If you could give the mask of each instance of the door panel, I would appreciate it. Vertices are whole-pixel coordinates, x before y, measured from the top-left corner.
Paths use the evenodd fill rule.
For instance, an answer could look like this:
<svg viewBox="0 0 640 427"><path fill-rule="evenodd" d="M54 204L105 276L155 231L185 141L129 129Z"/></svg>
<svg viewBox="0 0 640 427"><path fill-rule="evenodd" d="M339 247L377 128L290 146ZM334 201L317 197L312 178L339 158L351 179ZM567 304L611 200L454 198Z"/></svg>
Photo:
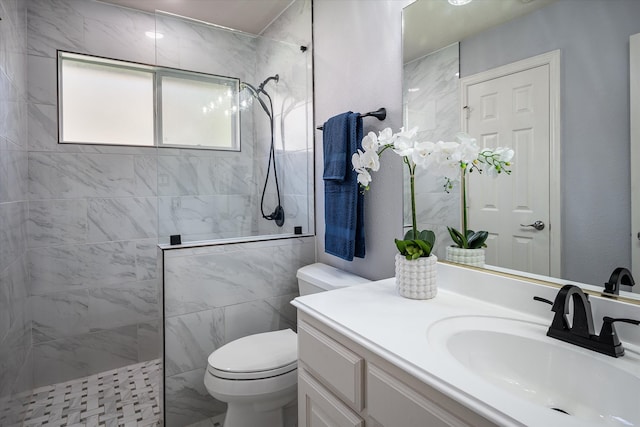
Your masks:
<svg viewBox="0 0 640 427"><path fill-rule="evenodd" d="M549 197L550 127L549 65L546 64L466 86L466 96L468 108L466 128L468 133L477 139L482 147L493 148L504 146L513 148L515 152L511 176L490 177L485 174L470 174L468 181L469 189L467 199L469 227L474 230L487 230L490 234L487 244L486 259L487 264L539 274L550 275ZM522 226L539 220L548 225L542 230Z"/></svg>

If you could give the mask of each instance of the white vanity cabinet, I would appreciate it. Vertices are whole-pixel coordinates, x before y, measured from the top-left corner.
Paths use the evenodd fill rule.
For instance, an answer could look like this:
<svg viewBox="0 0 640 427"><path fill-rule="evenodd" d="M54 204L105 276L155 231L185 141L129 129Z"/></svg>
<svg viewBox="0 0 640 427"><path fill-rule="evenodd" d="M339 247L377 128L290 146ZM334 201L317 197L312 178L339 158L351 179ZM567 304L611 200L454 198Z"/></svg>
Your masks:
<svg viewBox="0 0 640 427"><path fill-rule="evenodd" d="M412 376L383 358L351 340L305 313L298 310L298 349L299 353L298 382L299 427L387 427L494 426L494 424Z"/></svg>

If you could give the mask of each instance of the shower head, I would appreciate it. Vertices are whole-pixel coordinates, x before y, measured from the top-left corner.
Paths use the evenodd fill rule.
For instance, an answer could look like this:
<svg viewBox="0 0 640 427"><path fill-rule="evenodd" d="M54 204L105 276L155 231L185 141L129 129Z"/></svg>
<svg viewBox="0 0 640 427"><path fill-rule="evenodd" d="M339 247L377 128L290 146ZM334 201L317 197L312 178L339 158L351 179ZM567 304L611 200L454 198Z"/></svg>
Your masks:
<svg viewBox="0 0 640 427"><path fill-rule="evenodd" d="M254 98L258 100L261 106L266 113L269 118L273 117L272 109L267 106L265 102L259 94L264 94L271 105L271 98L269 94L264 90L264 87L269 81L274 80L277 82L279 81L279 74L267 78L259 85L257 89L250 84L245 82L241 82L240 85L241 89L245 88L249 90Z"/></svg>
<svg viewBox="0 0 640 427"><path fill-rule="evenodd" d="M259 93L261 91L263 91L264 87L269 81L274 80L275 80L276 84L279 80L279 75L277 74L273 75L275 76L271 76L266 79L259 85L258 89Z"/></svg>

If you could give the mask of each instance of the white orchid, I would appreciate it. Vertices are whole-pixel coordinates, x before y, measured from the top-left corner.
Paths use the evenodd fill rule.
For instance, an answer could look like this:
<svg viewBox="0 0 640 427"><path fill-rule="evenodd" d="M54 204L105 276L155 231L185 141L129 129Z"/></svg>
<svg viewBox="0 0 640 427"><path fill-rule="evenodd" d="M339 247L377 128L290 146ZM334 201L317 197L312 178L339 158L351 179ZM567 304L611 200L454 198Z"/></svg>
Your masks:
<svg viewBox="0 0 640 427"><path fill-rule="evenodd" d="M393 140L393 150L399 155L403 157L411 157L414 149L414 145L416 144L415 137L417 133L417 126L412 129L406 132L402 127L399 133L395 134L395 138Z"/></svg>
<svg viewBox="0 0 640 427"><path fill-rule="evenodd" d="M357 180L359 184L363 187L368 188L370 182L371 182L372 178L370 174L366 169L363 169L358 171Z"/></svg>
<svg viewBox="0 0 640 427"><path fill-rule="evenodd" d="M372 150L377 152L377 151L379 147L379 142L377 136L374 132L369 132L363 139L361 144L364 150L368 151Z"/></svg>
<svg viewBox="0 0 640 427"><path fill-rule="evenodd" d="M373 171L378 171L380 166L379 157L377 151L371 150L367 150L363 153L358 149L361 164L364 168L369 169Z"/></svg>
<svg viewBox="0 0 640 427"><path fill-rule="evenodd" d="M456 181L464 181L465 175L473 170L493 176L503 173L510 174L509 166L515 152L511 149L502 147L494 149L481 149L478 145L476 139L465 133L457 133L454 141L421 141L417 140L418 128L407 130L401 128L400 132L394 134L390 128L386 128L377 134L370 132L364 137L361 143L363 151L359 149L352 157L353 168L358 174L357 180L364 190L368 189L372 179L370 171L378 171L380 166L379 157L388 147L402 157L409 170L411 185L412 229L407 234L404 241L395 240L399 250L406 255L403 251L409 241L423 240L424 233L430 234L430 231L417 232L414 183L416 166L425 169L430 175L446 178L445 189L448 192ZM464 236L467 236L466 215L465 209L463 224ZM467 197L463 191L463 198ZM431 240L429 248L433 244ZM477 232L482 234L487 232Z"/></svg>

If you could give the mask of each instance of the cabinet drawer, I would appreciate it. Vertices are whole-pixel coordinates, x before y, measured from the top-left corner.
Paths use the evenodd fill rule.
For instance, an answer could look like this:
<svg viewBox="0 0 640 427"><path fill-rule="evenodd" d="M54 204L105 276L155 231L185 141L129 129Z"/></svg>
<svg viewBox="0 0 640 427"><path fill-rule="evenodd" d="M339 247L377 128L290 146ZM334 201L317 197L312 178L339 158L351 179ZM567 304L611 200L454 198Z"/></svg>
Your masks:
<svg viewBox="0 0 640 427"><path fill-rule="evenodd" d="M344 401L351 405L357 411L363 410L363 378L364 362L362 358L334 340L304 322L300 322L298 326L298 340L299 358L309 370L315 376Z"/></svg>
<svg viewBox="0 0 640 427"><path fill-rule="evenodd" d="M469 426L465 422L415 390L374 365L368 363L367 374L367 405L369 417L375 421L374 425L386 427L434 427Z"/></svg>
<svg viewBox="0 0 640 427"><path fill-rule="evenodd" d="M298 374L299 425L302 427L364 427L364 420L338 399L334 396L310 375L305 370L301 369Z"/></svg>

